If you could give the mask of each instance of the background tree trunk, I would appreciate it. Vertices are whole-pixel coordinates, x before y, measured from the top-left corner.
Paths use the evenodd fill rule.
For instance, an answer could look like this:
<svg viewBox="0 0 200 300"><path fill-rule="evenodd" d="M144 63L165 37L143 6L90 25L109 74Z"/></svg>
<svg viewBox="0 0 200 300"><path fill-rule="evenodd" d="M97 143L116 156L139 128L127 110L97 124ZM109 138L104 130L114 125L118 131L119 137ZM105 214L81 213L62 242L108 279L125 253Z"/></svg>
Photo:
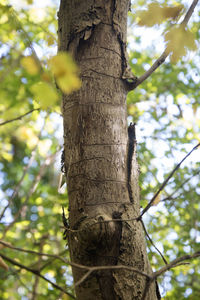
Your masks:
<svg viewBox="0 0 200 300"><path fill-rule="evenodd" d="M68 233L68 240L72 262L91 266L112 265L121 265L132 266L148 274L152 273L147 256L143 230L140 222L136 221L112 222L101 222L113 219L131 219L139 216L139 205L138 168L134 152L131 180L133 203L131 203L127 186L127 122L126 101L127 87L126 82L127 72L126 49L126 29L129 0L97 0L62 0L59 12L59 51L71 51L79 66L82 82L82 86L79 91L69 96L63 95L63 103L65 164L69 199L69 223L70 229L75 230ZM120 299L126 300L133 299L141 299L145 286L146 278L131 271L121 269L116 271L106 270L93 273L76 288L77 299L91 300L105 299L109 300ZM80 280L86 271L73 267L74 282ZM152 283L146 299L157 299L155 284Z"/></svg>

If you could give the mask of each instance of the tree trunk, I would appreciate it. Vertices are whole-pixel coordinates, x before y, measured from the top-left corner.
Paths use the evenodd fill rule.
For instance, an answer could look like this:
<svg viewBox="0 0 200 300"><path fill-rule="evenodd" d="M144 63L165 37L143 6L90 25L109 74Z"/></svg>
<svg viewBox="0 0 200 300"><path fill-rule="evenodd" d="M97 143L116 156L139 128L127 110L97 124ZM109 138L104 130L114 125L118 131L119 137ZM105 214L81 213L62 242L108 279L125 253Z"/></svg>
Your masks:
<svg viewBox="0 0 200 300"><path fill-rule="evenodd" d="M127 15L130 4L128 0L61 0L59 14L59 51L70 51L73 55L80 68L80 74L82 81L82 88L69 96L63 94L64 140L66 176L69 199L69 225L68 238L71 260L79 264L91 266L99 266L122 265L131 266L150 275L152 271L147 256L143 230L140 222L135 220L129 221L108 221L116 219L126 220L136 218L140 213L138 178L138 169L135 151L133 157L131 175L131 188L129 188L127 171L128 151L127 119L126 102L127 86L126 33ZM132 271L124 269L96 271L92 273L76 287L76 297L80 300L116 300L142 299L146 281L145 277ZM151 300L157 300L155 283L151 283L146 299ZM79 268L73 267L74 283L80 280L86 271ZM132 189L132 196L129 195Z"/></svg>

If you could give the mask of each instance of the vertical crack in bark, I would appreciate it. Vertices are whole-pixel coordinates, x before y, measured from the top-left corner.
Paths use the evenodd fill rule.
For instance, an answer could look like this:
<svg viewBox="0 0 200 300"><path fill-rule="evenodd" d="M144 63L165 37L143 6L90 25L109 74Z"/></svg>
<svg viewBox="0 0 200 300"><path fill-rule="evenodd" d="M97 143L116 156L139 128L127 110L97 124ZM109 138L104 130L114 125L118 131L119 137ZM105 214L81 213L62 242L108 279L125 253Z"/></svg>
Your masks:
<svg viewBox="0 0 200 300"><path fill-rule="evenodd" d="M126 54L126 49L125 44L122 39L121 36L121 34L118 29L118 25L119 24L115 23L115 16L117 8L116 7L116 0L113 0L112 3L112 28L116 35L118 42L120 46L121 54L121 78L123 78L123 75L127 67L127 62L125 52Z"/></svg>
<svg viewBox="0 0 200 300"><path fill-rule="evenodd" d="M127 160L127 185L129 196L130 202L132 203L134 202L132 189L131 182L132 164L132 160L135 150L136 141L135 126L135 122L133 125L131 122L128 128L128 143Z"/></svg>
<svg viewBox="0 0 200 300"><path fill-rule="evenodd" d="M118 42L120 46L121 54L121 78L125 83L128 88L137 82L137 77L133 74L129 65L128 58L126 43L127 43L126 39L123 37L125 36L124 32L122 32L119 22L119 17L117 17L121 14L118 11L117 5L119 5L119 0L113 0L112 3L113 3L112 12L112 27L114 32L115 32ZM128 4L127 14L129 9L130 11L130 1Z"/></svg>

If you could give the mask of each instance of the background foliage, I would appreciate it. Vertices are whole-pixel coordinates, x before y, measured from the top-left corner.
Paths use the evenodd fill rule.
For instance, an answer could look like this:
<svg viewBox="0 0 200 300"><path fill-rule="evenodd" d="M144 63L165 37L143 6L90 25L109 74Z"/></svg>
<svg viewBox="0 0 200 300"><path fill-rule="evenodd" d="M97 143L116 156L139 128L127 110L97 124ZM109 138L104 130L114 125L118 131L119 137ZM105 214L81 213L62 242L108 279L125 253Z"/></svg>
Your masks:
<svg viewBox="0 0 200 300"><path fill-rule="evenodd" d="M68 260L68 249L62 236L62 205L67 206L67 196L64 188L61 193L57 192L60 173L60 159L62 144L62 121L60 107L61 99L60 95L50 103L44 95L33 91L33 87L40 82L50 85L57 93L48 61L56 53L57 37L57 25L56 12L59 4L53 1L38 9L38 2L27 0L15 2L0 0L0 100L0 181L1 185L0 200L0 239L14 247L50 254L56 254ZM145 206L174 167L199 141L200 113L199 101L200 97L199 84L200 79L199 68L199 51L189 52L175 64L168 60L143 83L127 96L128 120L137 122L137 149L140 168L141 206ZM196 150L175 174L153 206L145 216L145 223L148 233L168 261L185 254L190 254L199 250L200 234L200 173L199 150ZM146 8L151 1L139 1L133 1L132 12L129 16L128 45L131 66L134 74L139 77L145 72L160 55L164 49L163 32L172 26L173 20L168 20L160 26L156 25L152 28L135 26L136 11ZM4 261L6 265L0 271L0 299L46 299L70 299L70 297L47 282L28 271ZM200 274L199 259L190 261L190 265L182 265L166 273L159 281L162 296L166 299L199 299L200 291ZM71 271L61 260L20 251L5 247L1 251L4 255L33 269L39 269L44 277L73 293ZM200 39L199 4L187 27L196 35L196 40ZM164 264L160 256L148 241L149 256L152 266L155 270ZM31 67L26 67L28 61L23 62L23 57L32 57L40 71L31 72L34 63L30 62ZM188 1L176 1L187 9ZM174 1L157 1L169 5L174 5ZM39 100L45 98L45 105Z"/></svg>

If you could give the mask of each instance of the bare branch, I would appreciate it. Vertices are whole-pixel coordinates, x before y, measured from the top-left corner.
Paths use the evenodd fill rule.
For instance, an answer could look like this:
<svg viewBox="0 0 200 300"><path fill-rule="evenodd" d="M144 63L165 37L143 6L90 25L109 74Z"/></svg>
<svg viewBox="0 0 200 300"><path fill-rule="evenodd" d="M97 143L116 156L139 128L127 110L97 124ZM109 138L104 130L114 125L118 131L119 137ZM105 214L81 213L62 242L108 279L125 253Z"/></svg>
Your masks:
<svg viewBox="0 0 200 300"><path fill-rule="evenodd" d="M146 299L147 293L149 289L152 282L153 281L151 281L148 279L146 279L146 283L145 286L141 299L144 300Z"/></svg>
<svg viewBox="0 0 200 300"><path fill-rule="evenodd" d="M75 286L78 286L79 285L87 279L92 272L92 270L88 270L81 278L80 280L75 283Z"/></svg>
<svg viewBox="0 0 200 300"><path fill-rule="evenodd" d="M38 252L36 252L32 250L27 250L20 248L14 247L7 243L0 240L0 244L2 244L5 246L14 250L34 254L41 256L46 256L55 258L60 260L66 264L67 264L80 269L84 269L87 271L85 275L75 284L78 285L87 279L90 274L96 271L103 270L118 270L123 269L131 271L143 276L149 279L151 278L149 275L133 267L124 265L104 266L94 266L94 267L82 265L72 262L70 262L66 260L58 255L49 254ZM22 264L18 264L23 267L21 267L43 278L41 275L39 270L35 270L21 265ZM6 259L4 255L0 253L0 257L1 256ZM14 264L11 260L10 262Z"/></svg>
<svg viewBox="0 0 200 300"><path fill-rule="evenodd" d="M146 71L143 75L139 77L135 84L133 88L134 89L149 77L150 77L151 74L165 61L169 54L169 53L166 52L166 49L162 54L154 63L150 68L150 69Z"/></svg>
<svg viewBox="0 0 200 300"><path fill-rule="evenodd" d="M72 294L68 292L63 288L60 286L59 286L48 279L41 274L37 269L33 269L21 264L21 263L18 262L8 257L1 253L0 256L5 260L9 262L13 265L17 266L21 269L24 269L38 276L43 279L49 283L55 288L63 292L68 295L73 299L75 299L75 298Z"/></svg>
<svg viewBox="0 0 200 300"><path fill-rule="evenodd" d="M89 266L81 265L76 263L70 262L64 259L58 255L49 254L37 252L31 250L27 250L11 246L11 245L5 242L1 241L0 240L0 244L2 244L12 249L33 254L36 254L42 256L48 256L52 257L57 258L70 265L78 268L87 270L87 271L83 276L76 284L77 285L78 285L87 279L90 274L95 271L104 270L116 270L125 269L136 273L145 277L147 281L147 284L145 289L149 287L152 282L158 277L167 271L175 267L179 266L183 264L186 264L185 260L188 260L193 259L197 257L200 257L200 251L196 252L192 255L185 255L179 258L177 258L168 264L167 264L159 270L153 273L153 275L151 276L133 267L124 265L104 266ZM40 274L39 270L36 270L25 266L13 260L1 253L0 256L7 261L19 267L27 270L42 278L50 283L55 287L68 294L63 288L58 286L47 279L42 275ZM144 291L143 296L148 293L146 292L148 291ZM70 294L71 297L75 297Z"/></svg>
<svg viewBox="0 0 200 300"><path fill-rule="evenodd" d="M188 156L190 156L193 151L197 149L200 145L200 143L198 144L183 158L180 163L176 164L178 165L176 166L165 180L159 189L148 204L143 210L139 217L138 216L138 220L140 220L144 214L145 213L147 212L152 205L154 201L159 194L164 188L167 184L170 179L173 175L179 168L181 165L185 160Z"/></svg>
<svg viewBox="0 0 200 300"><path fill-rule="evenodd" d="M37 109L33 109L22 115L20 115L20 116L13 119L7 120L1 123L0 122L0 126L4 125L11 122L18 120L20 120L27 115L33 113L31 112L40 110L38 107Z"/></svg>
<svg viewBox="0 0 200 300"><path fill-rule="evenodd" d="M131 89L133 90L134 89L149 77L165 60L168 56L169 54L170 53L165 50L164 51L161 55L154 63L150 68L150 69L145 72L141 77L140 76L134 85L133 85ZM187 12L184 19L180 25L186 26L199 0L194 0Z"/></svg>
<svg viewBox="0 0 200 300"><path fill-rule="evenodd" d="M164 202L168 200L173 200L175 199L171 197L180 189L189 181L194 177L200 173L200 170L198 170L195 172L188 178L183 182L182 183L182 184L177 187L173 192L163 199L160 201ZM180 195L183 193L179 193L179 198L180 196Z"/></svg>
<svg viewBox="0 0 200 300"><path fill-rule="evenodd" d="M193 0L193 1L185 16L185 17L181 24L186 26L190 18L193 13L196 6L199 0Z"/></svg>
<svg viewBox="0 0 200 300"><path fill-rule="evenodd" d="M153 275L149 278L146 279L146 284L143 292L142 299L143 300L145 300L147 295L148 290L150 286L153 282L155 282L157 286L157 280L156 282L157 277L158 277L167 271L175 267L177 267L181 265L185 265L186 263L183 261L188 260L198 257L200 257L200 251L197 252L196 252L192 255L186 255L179 258L174 259L173 261L163 267L159 270L153 273Z"/></svg>
<svg viewBox="0 0 200 300"><path fill-rule="evenodd" d="M200 251L199 251L197 252L196 252L192 255L185 255L181 257L175 259L171 262L163 267L159 270L153 273L152 279L151 280L157 279L156 278L164 273L169 270L180 265L180 263L185 261L186 260L195 259L193 258L200 257Z"/></svg>
<svg viewBox="0 0 200 300"><path fill-rule="evenodd" d="M72 266L90 271L90 273L95 271L102 270L108 270L112 269L116 270L121 269L126 269L137 273L148 278L150 278L151 277L147 274L133 267L124 265L106 266L94 266L94 267L83 265L76 263L68 261L58 255L42 253L43 252L38 252L31 250L15 247L7 243L0 240L0 244L4 245L4 246L12 249L15 250L32 254L35 254L40 256L44 256L51 257L59 259L66 264L68 264Z"/></svg>
<svg viewBox="0 0 200 300"><path fill-rule="evenodd" d="M43 256L55 258L60 260L66 264L70 264L71 263L60 256L61 255L65 253L68 250L64 250L61 254L60 252L60 255L50 254L45 253L41 252L33 251L34 250L25 249L17 247L15 247L8 243L1 240L0 239L0 244L1 244L8 248L18 251L27 253L32 254L38 255L39 256Z"/></svg>
<svg viewBox="0 0 200 300"><path fill-rule="evenodd" d="M88 266L84 266L83 265L84 269L88 270L83 276L75 285L77 286L81 284L82 282L86 280L91 273L95 271L106 270L119 270L123 269L128 270L143 276L148 279L150 280L152 278L149 275L135 268L130 266L120 265L113 265L115 266L109 265L111 266L98 266L92 267ZM80 267L80 265L72 263L70 264L74 266L78 265L77 266L79 269Z"/></svg>
<svg viewBox="0 0 200 300"><path fill-rule="evenodd" d="M35 60L42 71L42 67L40 59L39 59L35 50L33 46L33 44L28 34L24 29L22 25L20 19L19 21L18 15L12 5L12 9L10 11L10 15L14 22L15 22L16 28L17 29L20 31L22 38L24 41L25 45L29 47L31 49L32 53L33 57L34 55Z"/></svg>
<svg viewBox="0 0 200 300"><path fill-rule="evenodd" d="M140 222L141 221L144 231L146 235L153 247L154 247L161 257L166 265L168 264L167 261L161 252L155 245L149 235L145 227L143 220L141 218Z"/></svg>

